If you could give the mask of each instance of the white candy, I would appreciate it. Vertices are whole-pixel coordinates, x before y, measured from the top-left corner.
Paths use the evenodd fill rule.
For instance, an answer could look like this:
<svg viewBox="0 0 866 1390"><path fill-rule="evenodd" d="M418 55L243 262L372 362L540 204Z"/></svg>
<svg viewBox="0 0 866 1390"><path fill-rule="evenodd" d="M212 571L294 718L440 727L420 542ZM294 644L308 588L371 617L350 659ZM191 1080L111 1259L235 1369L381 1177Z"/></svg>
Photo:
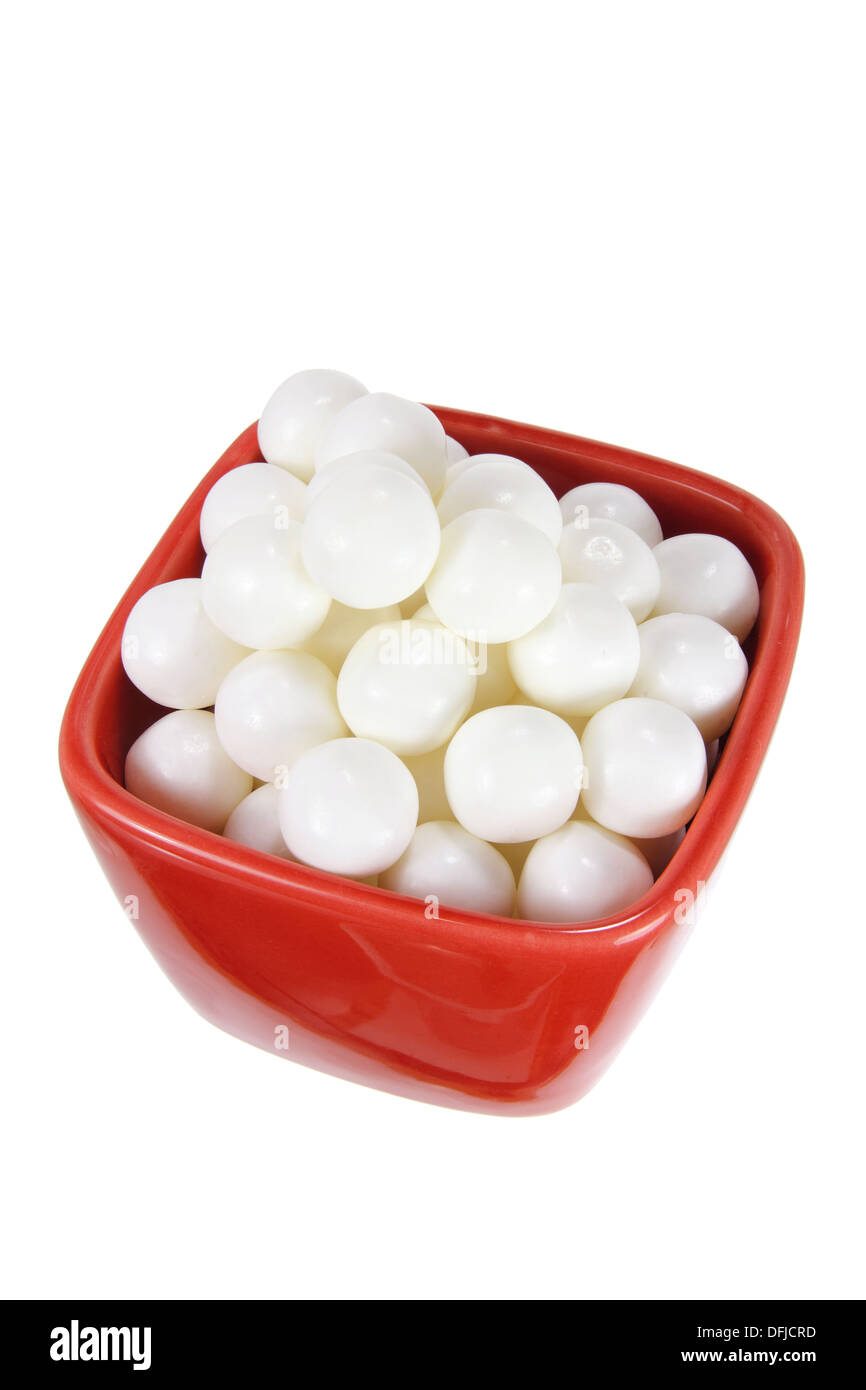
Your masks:
<svg viewBox="0 0 866 1390"><path fill-rule="evenodd" d="M247 654L248 649L231 640L211 622L201 603L201 579L189 578L169 582L150 589L137 601L126 622L121 647L122 664L133 685L158 704L177 709L195 709L212 705L220 683L233 666Z"/></svg>
<svg viewBox="0 0 866 1390"><path fill-rule="evenodd" d="M125 766L125 784L128 792L162 811L203 829L220 832L233 809L252 790L252 778L232 762L217 738L213 714L203 710L178 710L164 716L143 732L128 751Z"/></svg>
<svg viewBox="0 0 866 1390"><path fill-rule="evenodd" d="M325 663L337 675L348 653L361 636L372 627L381 623L399 621L401 614L400 606L395 604L373 609L350 608L334 600L323 624L303 645L303 649Z"/></svg>
<svg viewBox="0 0 866 1390"><path fill-rule="evenodd" d="M245 646L258 649L275 649L291 646L308 638L322 625L330 605L330 597L312 580L301 559L302 526L293 520L279 527L270 516L255 516L236 522L218 538L205 561L202 573L202 602L209 617L223 632Z"/></svg>
<svg viewBox="0 0 866 1390"><path fill-rule="evenodd" d="M412 619L376 625L361 636L345 659L337 683L337 698L341 714L355 735L374 739L401 755L416 755L429 752L447 742L469 710L475 693L471 655L462 639L437 623Z"/></svg>
<svg viewBox="0 0 866 1390"><path fill-rule="evenodd" d="M445 793L444 774L444 762L446 747L442 746L426 754L404 757L402 760L413 775L419 793L419 824L431 821L453 820L453 815Z"/></svg>
<svg viewBox="0 0 866 1390"><path fill-rule="evenodd" d="M707 742L715 740L730 727L748 677L748 664L740 646L731 633L711 619L696 614L670 613L648 620L639 627L640 661L630 694L666 701L682 710L692 719Z"/></svg>
<svg viewBox="0 0 866 1390"><path fill-rule="evenodd" d="M629 698L608 705L589 720L581 741L586 769L585 785L582 800L590 816L602 826L628 836L655 838L671 833L685 824L696 811L706 787L706 754L703 740L692 719L674 706L653 699Z"/></svg>
<svg viewBox="0 0 866 1390"><path fill-rule="evenodd" d="M469 458L469 453L458 441L449 436L446 436L446 452L447 466L449 469L454 465Z"/></svg>
<svg viewBox="0 0 866 1390"><path fill-rule="evenodd" d="M291 860L292 856L283 839L278 816L278 793L274 786L269 783L255 789L239 803L232 812L223 831L224 837L257 850Z"/></svg>
<svg viewBox="0 0 866 1390"><path fill-rule="evenodd" d="M290 471L307 482L313 475L316 449L323 433L340 412L353 401L366 395L366 388L351 376L332 370L314 369L297 373L287 379L274 393L265 406L258 427L258 440L263 457L270 463Z"/></svg>
<svg viewBox="0 0 866 1390"><path fill-rule="evenodd" d="M423 405L386 393L370 393L349 404L332 422L320 440L316 453L316 472L332 460L363 450L383 450L400 456L421 475L435 498L442 491L447 463L447 441L444 429L434 414Z"/></svg>
<svg viewBox="0 0 866 1390"><path fill-rule="evenodd" d="M461 514L443 530L439 557L426 585L428 600L440 621L451 630L475 642L507 642L525 634L542 621L553 608L561 588L561 567L555 548L539 529L516 515L492 509L482 509Z"/></svg>
<svg viewBox="0 0 866 1390"><path fill-rule="evenodd" d="M279 795L280 826L287 846L299 860L324 870L356 877L379 873L395 862L409 845L417 823L418 795L413 776L395 754L371 740L351 738L324 743L304 754L289 771Z"/></svg>
<svg viewBox="0 0 866 1390"><path fill-rule="evenodd" d="M424 480L412 466L395 454L379 450L366 450L333 460L321 468L306 487L304 502L304 512L308 511L311 504L320 493L333 482L362 465L373 464L392 469L411 479L423 490L429 494L429 490Z"/></svg>
<svg viewBox="0 0 866 1390"><path fill-rule="evenodd" d="M472 673L474 677L474 695L470 712L475 713L480 710L508 703L517 690L508 661L508 648L506 644L472 643L469 647L472 663ZM425 604L412 614L417 621L438 621L431 605Z"/></svg>
<svg viewBox="0 0 866 1390"><path fill-rule="evenodd" d="M513 911L515 888L514 876L506 860L488 843L470 834L452 821L436 821L420 825L402 856L380 877L379 887L443 906L510 917Z"/></svg>
<svg viewBox="0 0 866 1390"><path fill-rule="evenodd" d="M310 575L324 591L347 606L370 609L401 602L419 587L430 573L439 552L440 530L435 506L429 494L409 478L389 467L367 462L343 473L319 494L308 508L303 535L303 558Z"/></svg>
<svg viewBox="0 0 866 1390"><path fill-rule="evenodd" d="M218 689L214 711L219 739L234 762L262 781L280 781L286 771L307 749L342 736L347 732L337 706L335 676L323 663L304 651L257 651L237 665Z"/></svg>
<svg viewBox="0 0 866 1390"><path fill-rule="evenodd" d="M443 527L465 512L482 508L499 509L521 517L539 528L556 547L559 543L563 524L559 503L551 489L535 471L518 459L502 454L483 454L472 458L458 476L448 483L438 505L440 520Z"/></svg>
<svg viewBox="0 0 866 1390"><path fill-rule="evenodd" d="M471 833L491 842L514 843L537 838L558 828L573 814L580 791L583 762L579 740L569 726L554 713L529 706L508 705L482 711L468 719L452 738L445 756L445 781L447 796L455 818Z"/></svg>
<svg viewBox="0 0 866 1390"><path fill-rule="evenodd" d="M204 549L207 553L221 534L237 521L253 515L267 515L277 524L284 520L301 521L304 513L305 485L293 474L280 467L265 463L251 463L231 470L222 476L209 491L202 506L200 518L200 532Z"/></svg>
<svg viewBox="0 0 866 1390"><path fill-rule="evenodd" d="M563 715L588 715L627 693L637 671L640 652L638 630L630 611L612 594L592 584L565 583L549 617L529 633L507 645L508 659L517 686L534 702Z"/></svg>
<svg viewBox="0 0 866 1390"><path fill-rule="evenodd" d="M651 549L663 539L662 529L657 517L646 501L634 490L623 485L606 482L594 482L581 485L572 489L561 498L560 503L565 526L574 525L580 528L589 517L613 520L628 527L637 533Z"/></svg>
<svg viewBox="0 0 866 1390"><path fill-rule="evenodd" d="M732 633L739 641L743 641L753 626L759 609L759 592L755 575L743 554L733 543L720 536L698 533L670 537L655 548L654 553L660 572L660 588L654 605L653 616L674 612L696 613L712 619Z"/></svg>
<svg viewBox="0 0 866 1390"><path fill-rule="evenodd" d="M642 896L653 884L652 872L645 858L628 839L587 821L570 822L555 832L539 840L530 851L521 874L518 892L518 916L526 920L561 923L583 923L620 913Z"/></svg>
<svg viewBox="0 0 866 1390"><path fill-rule="evenodd" d="M634 531L618 522L600 518L588 518L582 526L570 525L564 527L559 549L565 581L593 583L611 592L629 608L638 623L650 614L659 592L659 571L654 552Z"/></svg>

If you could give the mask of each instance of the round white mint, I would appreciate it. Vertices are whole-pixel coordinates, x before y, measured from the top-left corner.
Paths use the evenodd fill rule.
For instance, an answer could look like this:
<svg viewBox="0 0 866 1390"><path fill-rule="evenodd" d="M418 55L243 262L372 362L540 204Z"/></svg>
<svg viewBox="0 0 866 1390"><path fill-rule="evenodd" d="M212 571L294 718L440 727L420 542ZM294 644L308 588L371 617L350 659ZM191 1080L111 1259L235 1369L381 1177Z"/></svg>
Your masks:
<svg viewBox="0 0 866 1390"><path fill-rule="evenodd" d="M733 543L722 537L710 534L692 533L671 537L654 548L654 554L660 570L660 588L654 605L653 616L675 612L696 613L712 619L732 633L739 641L743 641L753 626L759 610L759 591L754 572L743 554Z"/></svg>
<svg viewBox="0 0 866 1390"><path fill-rule="evenodd" d="M346 472L321 491L308 508L303 534L303 559L310 576L325 592L347 606L369 609L397 603L406 598L426 580L436 560L440 543L440 528L435 506L428 492L392 468L368 462Z"/></svg>
<svg viewBox="0 0 866 1390"><path fill-rule="evenodd" d="M379 887L428 902L434 899L437 905L510 917L513 911L515 891L514 875L505 858L488 843L472 835L451 820L429 822L418 826L410 844L401 857L379 877Z"/></svg>
<svg viewBox="0 0 866 1390"><path fill-rule="evenodd" d="M294 520L278 526L269 516L251 516L235 523L218 538L206 558L202 572L202 601L206 612L219 629L238 642L253 649L278 649L304 641L322 625L330 605L330 597L309 575L301 557L302 525Z"/></svg>
<svg viewBox="0 0 866 1390"><path fill-rule="evenodd" d="M363 450L383 450L400 456L421 475L434 497L440 493L444 483L447 460L447 442L444 429L432 411L418 403L386 393L370 393L349 404L332 422L320 440L316 453L316 471L332 460Z"/></svg>
<svg viewBox="0 0 866 1390"><path fill-rule="evenodd" d="M448 800L456 820L474 835L496 843L517 843L547 834L567 821L574 811L580 792L583 762L580 744L572 729L556 714L531 706L508 705L482 711L468 718L453 737L445 755L445 783Z"/></svg>
<svg viewBox="0 0 866 1390"><path fill-rule="evenodd" d="M201 579L189 578L169 582L150 589L137 601L126 622L121 647L122 665L133 684L157 704L176 709L195 709L212 705L221 681L249 651L216 628L204 610L201 599Z"/></svg>
<svg viewBox="0 0 866 1390"><path fill-rule="evenodd" d="M559 548L564 580L571 582L593 583L607 590L627 606L638 623L651 613L659 591L659 570L654 553L636 532L618 522L601 518L589 518L583 526L564 526Z"/></svg>
<svg viewBox="0 0 866 1390"><path fill-rule="evenodd" d="M582 799L588 814L599 824L624 835L655 839L673 832L690 820L703 797L707 778L705 744L694 722L677 707L654 699L628 698L607 705L588 721L581 742L585 764L585 784Z"/></svg>
<svg viewBox="0 0 866 1390"><path fill-rule="evenodd" d="M556 547L559 542L563 525L559 502L547 483L530 467L516 458L498 454L486 454L473 457L466 467L446 486L438 505L440 520L443 527L463 513L481 508L491 508L505 511L521 517L539 528Z"/></svg>
<svg viewBox="0 0 866 1390"><path fill-rule="evenodd" d="M334 873L357 877L380 873L396 861L409 845L417 823L418 793L412 774L394 753L374 741L346 737L322 744L302 755L292 767L279 794L279 818L284 839L291 852L303 862Z"/></svg>
<svg viewBox="0 0 866 1390"><path fill-rule="evenodd" d="M564 523L581 529L589 518L599 518L613 520L636 532L651 549L663 539L661 524L649 504L634 490L624 485L606 482L593 482L574 487L559 500Z"/></svg>
<svg viewBox="0 0 866 1390"><path fill-rule="evenodd" d="M564 715L588 715L628 693L639 663L638 627L627 607L611 593L592 584L565 583L555 606L545 620L526 635L508 644L507 650L511 671L519 689L535 703Z"/></svg>
<svg viewBox="0 0 866 1390"><path fill-rule="evenodd" d="M252 463L230 470L219 479L210 490L203 504L200 519L200 531L203 547L207 553L221 534L236 522L248 516L266 515L277 524L284 520L302 521L304 512L305 485L293 474L281 468L265 463Z"/></svg>
<svg viewBox="0 0 866 1390"><path fill-rule="evenodd" d="M299 371L282 383L267 402L258 425L258 441L264 459L295 474L306 482L313 476L316 450L322 435L336 415L353 401L366 394L366 389L359 381L341 372L325 369Z"/></svg>
<svg viewBox="0 0 866 1390"><path fill-rule="evenodd" d="M410 619L376 625L362 635L347 655L337 681L337 697L340 711L350 729L358 736L375 739L400 755L416 755L432 751L447 741L470 709L475 692L472 671L472 658L463 640L437 623Z"/></svg>
<svg viewBox="0 0 866 1390"><path fill-rule="evenodd" d="M562 577L561 565L553 544L537 527L515 515L493 509L481 509L465 513L444 527L438 560L426 582L427 598L440 623L474 642L507 642L523 635L542 621L552 609L560 592Z"/></svg>
<svg viewBox="0 0 866 1390"><path fill-rule="evenodd" d="M640 660L630 694L666 701L682 710L694 721L706 742L711 742L727 731L733 721L748 675L748 664L736 637L713 620L697 614L669 613L648 620L639 626Z"/></svg>
<svg viewBox="0 0 866 1390"><path fill-rule="evenodd" d="M278 781L301 754L318 744L343 736L347 731L338 709L334 673L312 655L299 651L283 650L254 652L237 665L218 689L214 711L218 736L230 757L241 767L262 781Z"/></svg>
<svg viewBox="0 0 866 1390"><path fill-rule="evenodd" d="M231 813L223 831L224 837L248 847L286 859L293 858L285 843L280 829L278 813L278 792L272 784L268 783L255 789L239 803Z"/></svg>
<svg viewBox="0 0 866 1390"><path fill-rule="evenodd" d="M653 885L653 874L644 856L627 838L584 820L571 821L560 829L538 840L527 856L519 881L517 913L521 919L557 923L584 923L623 912Z"/></svg>
<svg viewBox="0 0 866 1390"><path fill-rule="evenodd" d="M125 786L132 795L168 814L206 830L221 832L232 810L252 789L252 777L233 763L218 739L213 716L209 711L197 710L176 710L159 719L142 733L129 750L125 764Z"/></svg>

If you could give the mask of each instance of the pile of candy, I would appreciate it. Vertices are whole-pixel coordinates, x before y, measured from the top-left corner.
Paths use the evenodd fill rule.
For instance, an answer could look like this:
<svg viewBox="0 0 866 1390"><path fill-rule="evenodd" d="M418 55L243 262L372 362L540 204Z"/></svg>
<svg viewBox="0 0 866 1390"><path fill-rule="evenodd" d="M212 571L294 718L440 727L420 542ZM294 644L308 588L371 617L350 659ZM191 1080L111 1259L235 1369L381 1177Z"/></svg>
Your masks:
<svg viewBox="0 0 866 1390"><path fill-rule="evenodd" d="M619 912L640 897L670 860L704 794L710 761L735 714L749 671L740 645L758 616L756 577L739 549L722 537L696 533L665 538L652 508L630 488L603 482L581 484L559 500L539 475L519 459L496 454L468 455L426 407L366 388L343 373L315 369L291 376L267 402L257 429L263 461L231 469L210 490L201 510L202 576L158 585L136 602L125 627L122 655L127 676L152 700L171 710L140 735L126 758L128 790L165 812L254 848L436 904L545 922L575 924Z"/></svg>

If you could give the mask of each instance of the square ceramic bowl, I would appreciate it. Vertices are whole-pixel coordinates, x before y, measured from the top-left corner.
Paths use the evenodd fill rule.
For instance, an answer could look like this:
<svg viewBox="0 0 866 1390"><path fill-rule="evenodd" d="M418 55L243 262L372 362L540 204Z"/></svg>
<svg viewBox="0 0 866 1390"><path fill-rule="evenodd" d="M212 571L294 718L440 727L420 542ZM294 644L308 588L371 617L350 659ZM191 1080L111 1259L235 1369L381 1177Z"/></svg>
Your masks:
<svg viewBox="0 0 866 1390"><path fill-rule="evenodd" d="M122 906L169 979L202 1016L228 1032L280 1057L390 1092L457 1108L503 1114L545 1113L564 1107L585 1093L607 1067L663 978L694 921L690 908L726 847L754 782L779 712L795 653L803 601L803 566L796 540L783 520L760 500L720 480L636 452L497 418L437 407L445 430L472 452L516 454L537 470L560 495L582 481L609 480L635 487L657 512L666 536L689 531L718 532L740 547L754 568L761 591L760 616L747 644L751 676L707 794L673 860L645 896L623 915L575 927L548 926L441 908L438 920L425 917L424 904L248 849L162 813L134 798L121 783L125 754L137 735L163 712L132 687L120 664L121 637L127 616L141 594L155 584L200 573L203 557L197 524L202 500L217 478L233 467L259 459L255 425L240 436L196 489L122 598L83 668L66 710L60 741L61 771L83 828Z"/></svg>

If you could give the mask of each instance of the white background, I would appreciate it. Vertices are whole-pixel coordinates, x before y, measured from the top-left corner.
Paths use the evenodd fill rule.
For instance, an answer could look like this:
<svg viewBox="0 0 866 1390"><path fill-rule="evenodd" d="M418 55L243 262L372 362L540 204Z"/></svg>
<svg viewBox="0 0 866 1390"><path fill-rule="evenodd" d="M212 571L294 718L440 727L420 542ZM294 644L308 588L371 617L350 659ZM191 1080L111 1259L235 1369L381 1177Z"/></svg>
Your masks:
<svg viewBox="0 0 866 1390"><path fill-rule="evenodd" d="M863 7L844 3L390 3L18 4L2 33L3 213L3 934L5 1292L25 1296L400 1298L862 1296L863 845ZM643 449L730 478L771 502L796 530L805 552L809 593L799 661L770 755L693 940L619 1059L589 1098L552 1118L504 1121L409 1103L284 1064L204 1025L165 981L117 906L75 822L56 773L57 726L73 679L112 606L192 486L288 373L311 364L342 367L375 388L540 423Z"/></svg>

